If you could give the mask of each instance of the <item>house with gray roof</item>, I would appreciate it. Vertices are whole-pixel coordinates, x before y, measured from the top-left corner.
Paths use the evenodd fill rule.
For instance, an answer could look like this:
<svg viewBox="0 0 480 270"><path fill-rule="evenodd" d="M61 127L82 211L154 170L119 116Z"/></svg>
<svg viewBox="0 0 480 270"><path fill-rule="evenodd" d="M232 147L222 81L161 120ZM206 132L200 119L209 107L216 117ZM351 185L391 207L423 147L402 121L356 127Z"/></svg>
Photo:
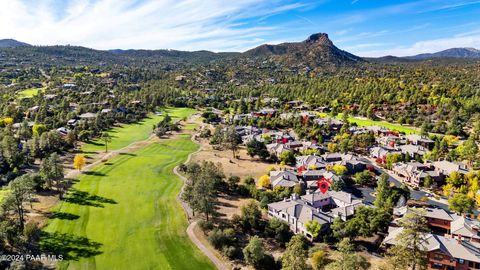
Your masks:
<svg viewBox="0 0 480 270"><path fill-rule="evenodd" d="M283 152L292 151L293 151L287 144L279 143L274 143L270 144L267 144L266 146L269 153L274 154L277 156L280 156Z"/></svg>
<svg viewBox="0 0 480 270"><path fill-rule="evenodd" d="M434 167L429 163L420 163L415 161L413 162L409 162L405 163L401 162L394 164L392 171L397 175L403 177L404 181L409 183L415 186L423 186L424 181L428 176L433 180L434 184L438 185L442 183L445 177Z"/></svg>
<svg viewBox="0 0 480 270"><path fill-rule="evenodd" d="M271 171L270 174L270 182L273 188L277 187L275 186L288 187L293 187L298 184L304 183L300 180L295 172L287 170L283 170L279 171Z"/></svg>
<svg viewBox="0 0 480 270"><path fill-rule="evenodd" d="M414 158L417 156L423 156L428 150L428 149L420 145L406 144L408 145L401 145L397 147L400 152L406 155L408 155L412 158Z"/></svg>
<svg viewBox="0 0 480 270"><path fill-rule="evenodd" d="M309 205L307 203L293 195L292 197L275 203L268 204L268 216L272 218L277 218L284 221L289 224L291 230L296 234L301 234L312 240L312 236L305 227L306 222L314 220L318 222L321 226L323 231L327 230L330 224L333 220L331 216L319 209Z"/></svg>
<svg viewBox="0 0 480 270"><path fill-rule="evenodd" d="M468 169L466 165L460 162L452 162L445 160L441 160L443 161L436 161L432 162L432 165L443 174L448 177L451 173L456 172L461 173L459 174L464 174L468 173Z"/></svg>
<svg viewBox="0 0 480 270"><path fill-rule="evenodd" d="M471 218L462 216L456 216L456 219L451 222L450 233L452 237L463 240L473 242L480 243L480 221L476 219Z"/></svg>
<svg viewBox="0 0 480 270"><path fill-rule="evenodd" d="M435 143L434 141L427 137L422 135L415 134L411 134L405 136L408 143L415 145L419 145L425 147L423 148L432 149Z"/></svg>
<svg viewBox="0 0 480 270"><path fill-rule="evenodd" d="M423 238L426 240L419 247L427 252L427 269L457 269L461 270L466 269L480 269L480 244L478 243L465 241L433 234L425 234ZM403 227L390 227L388 231L389 232L386 238L384 239L383 244L387 246L395 245L397 244L403 230Z"/></svg>
<svg viewBox="0 0 480 270"><path fill-rule="evenodd" d="M291 229L295 233L304 234L307 238L312 239L311 235L306 230L305 223L310 220L315 220L322 226L322 230L326 230L335 217L340 217L343 221L354 215L356 208L362 205L362 201L354 197L350 194L342 191L330 191L323 193L318 191L313 193L308 193L298 198L295 193L290 197L278 202L268 204L268 216L281 219L289 224Z"/></svg>
<svg viewBox="0 0 480 270"><path fill-rule="evenodd" d="M318 169L322 169L326 168L327 164L321 156L313 155L309 155L305 156L297 156L296 159L296 167L298 168L303 167L306 169L313 168Z"/></svg>

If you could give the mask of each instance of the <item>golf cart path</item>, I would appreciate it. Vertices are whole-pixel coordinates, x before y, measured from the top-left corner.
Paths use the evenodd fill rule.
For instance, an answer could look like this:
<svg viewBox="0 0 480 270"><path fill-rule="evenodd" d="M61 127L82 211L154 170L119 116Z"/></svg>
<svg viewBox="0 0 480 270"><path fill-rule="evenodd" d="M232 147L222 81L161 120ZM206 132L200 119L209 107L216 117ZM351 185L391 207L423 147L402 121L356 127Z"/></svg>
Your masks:
<svg viewBox="0 0 480 270"><path fill-rule="evenodd" d="M176 166L173 171L184 183L180 192L177 197L177 201L181 204L184 209L189 225L187 228L186 232L191 241L201 250L203 254L207 256L215 266L218 269L222 270L231 268L225 264L225 263L212 253L212 251L201 242L195 234L193 230L197 224L197 221L193 220L193 212L189 205L180 199L184 191L185 185L186 177L178 172L179 166ZM188 163L191 159L193 155L203 150L203 146L195 140L195 134L191 134L191 141L200 146L197 150L189 154L186 161L183 163ZM199 120L196 117L195 120ZM198 124L198 121L194 122ZM193 120L193 118L189 120Z"/></svg>

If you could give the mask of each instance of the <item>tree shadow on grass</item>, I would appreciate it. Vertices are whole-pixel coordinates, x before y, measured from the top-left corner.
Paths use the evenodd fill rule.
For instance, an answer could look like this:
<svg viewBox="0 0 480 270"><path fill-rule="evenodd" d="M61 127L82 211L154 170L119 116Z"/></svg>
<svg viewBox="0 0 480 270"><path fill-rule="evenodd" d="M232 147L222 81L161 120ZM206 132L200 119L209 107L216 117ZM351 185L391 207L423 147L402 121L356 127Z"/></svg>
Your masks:
<svg viewBox="0 0 480 270"><path fill-rule="evenodd" d="M86 171L88 172L83 172L83 174L93 176L100 176L102 177L107 175L101 172L95 171Z"/></svg>
<svg viewBox="0 0 480 270"><path fill-rule="evenodd" d="M93 145L98 146L105 146L104 143L94 141L90 141L87 143Z"/></svg>
<svg viewBox="0 0 480 270"><path fill-rule="evenodd" d="M48 218L53 219L70 220L75 220L79 218L80 216L74 214L62 212L53 212L48 214Z"/></svg>
<svg viewBox="0 0 480 270"><path fill-rule="evenodd" d="M74 189L71 189L67 196L63 199L65 201L74 204L90 206L97 207L104 207L104 204L117 204L117 202L112 199L111 199L96 195L92 195L87 192Z"/></svg>
<svg viewBox="0 0 480 270"><path fill-rule="evenodd" d="M87 155L94 155L99 153L96 151L81 151L82 154ZM89 156L86 157L89 158Z"/></svg>
<svg viewBox="0 0 480 270"><path fill-rule="evenodd" d="M100 249L103 245L101 243L92 241L85 237L78 236L56 232L52 233L46 232L41 232L40 247L41 251L48 254L62 255L65 260L78 260L82 258L86 258L99 255L103 253Z"/></svg>
<svg viewBox="0 0 480 270"><path fill-rule="evenodd" d="M137 155L133 153L128 153L122 152L118 154L120 155L133 156L137 156Z"/></svg>

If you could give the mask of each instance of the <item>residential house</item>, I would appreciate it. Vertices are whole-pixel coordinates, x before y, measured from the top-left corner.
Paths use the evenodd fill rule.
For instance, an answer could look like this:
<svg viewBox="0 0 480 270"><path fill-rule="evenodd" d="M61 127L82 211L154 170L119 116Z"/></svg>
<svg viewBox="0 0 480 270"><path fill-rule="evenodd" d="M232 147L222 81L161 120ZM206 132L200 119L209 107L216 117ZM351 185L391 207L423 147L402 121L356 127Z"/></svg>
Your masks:
<svg viewBox="0 0 480 270"><path fill-rule="evenodd" d="M476 219L471 218L462 216L456 216L456 219L451 222L450 233L454 238L462 240L480 243L480 221Z"/></svg>
<svg viewBox="0 0 480 270"><path fill-rule="evenodd" d="M389 147L376 146L378 147L371 147L369 150L370 157L375 158L377 163L382 164L386 162L386 158L388 154L402 153L401 152L393 148Z"/></svg>
<svg viewBox="0 0 480 270"><path fill-rule="evenodd" d="M362 204L361 200L355 198L351 195L345 192L328 191L324 193L318 192L311 193L304 195L299 199L294 193L291 198L287 198L282 201L268 204L268 216L278 218L288 223L292 231L297 234L304 234L307 238L312 239L311 234L305 229L305 223L312 220L316 221L322 226L322 230L326 230L332 222L334 218L339 217L346 220L354 214L356 208ZM323 211L323 209L328 209L328 212Z"/></svg>
<svg viewBox="0 0 480 270"><path fill-rule="evenodd" d="M455 214L443 209L437 208L424 208L422 214L427 220L429 227L438 232L440 231L445 232L445 236L465 241L480 243L480 221L476 219ZM397 220L405 215L409 211L413 209L406 206L394 208L394 216Z"/></svg>
<svg viewBox="0 0 480 270"><path fill-rule="evenodd" d="M60 134L60 135L65 136L71 131L67 128L65 127L61 127L55 130Z"/></svg>
<svg viewBox="0 0 480 270"><path fill-rule="evenodd" d="M326 213L317 208L307 204L304 200L299 200L294 194L291 198L285 199L282 201L268 204L268 217L277 218L284 221L289 224L291 230L296 234L301 234L312 240L312 236L305 227L306 222L314 220L318 222L321 226L323 231L327 230L333 219Z"/></svg>
<svg viewBox="0 0 480 270"><path fill-rule="evenodd" d="M279 156L284 152L291 151L293 150L286 145L286 144L277 143L273 143L271 144L267 144L266 146L269 153L274 154L278 157Z"/></svg>
<svg viewBox="0 0 480 270"><path fill-rule="evenodd" d="M359 160L357 156L351 154L333 153L328 153L321 156L326 164L329 165L336 165L334 164L344 165L347 169L349 174L354 174L354 173L362 171L366 169L366 164L362 161Z"/></svg>
<svg viewBox="0 0 480 270"><path fill-rule="evenodd" d="M425 234L425 243L421 244L423 249L427 252L427 269L458 270L463 270L480 269L480 244L478 243L464 241L433 234ZM404 229L401 227L389 227L389 233L383 242L384 245L389 246L397 244L399 236Z"/></svg>
<svg viewBox="0 0 480 270"><path fill-rule="evenodd" d="M415 145L419 145L430 150L434 147L435 143L434 141L427 137L422 135L413 134L407 135L406 136L407 143L409 143Z"/></svg>
<svg viewBox="0 0 480 270"><path fill-rule="evenodd" d="M77 119L71 119L67 121L67 125L71 127L73 127L77 125L78 121Z"/></svg>
<svg viewBox="0 0 480 270"><path fill-rule="evenodd" d="M388 135L384 136L379 136L375 138L377 144L381 146L394 148L395 147L399 144L401 143L401 139L399 136L393 135Z"/></svg>
<svg viewBox="0 0 480 270"><path fill-rule="evenodd" d="M400 151L402 153L411 157L412 158L416 158L417 156L421 157L422 156L428 151L427 148L424 147L420 145L408 144L406 145L401 145L397 147Z"/></svg>
<svg viewBox="0 0 480 270"><path fill-rule="evenodd" d="M340 130L344 123L342 120L340 120L333 118L318 118L313 120L314 123L321 126L330 126L330 130Z"/></svg>
<svg viewBox="0 0 480 270"><path fill-rule="evenodd" d="M461 174L465 174L468 173L468 169L466 165L460 162L452 162L444 160L440 161L436 161L432 162L433 166L443 174L443 175L448 176L454 172L457 172Z"/></svg>
<svg viewBox="0 0 480 270"><path fill-rule="evenodd" d="M306 183L307 191L310 190L317 190L318 186L317 182L322 179L326 179L332 183L334 183L340 180L340 177L335 174L332 172L322 169L320 170L306 170L301 172L301 175L303 179Z"/></svg>
<svg viewBox="0 0 480 270"><path fill-rule="evenodd" d="M92 119L97 117L97 114L96 113L92 113L88 112L89 113L84 113L80 115L79 114L79 118L86 119Z"/></svg>
<svg viewBox="0 0 480 270"><path fill-rule="evenodd" d="M275 186L288 187L293 187L298 184L302 184L301 180L300 180L295 172L287 170L282 170L284 171L271 171L270 174L270 182L273 188L277 187Z"/></svg>
<svg viewBox="0 0 480 270"><path fill-rule="evenodd" d="M296 159L296 167L298 168L302 167L305 169L310 169L312 168L317 169L321 169L326 168L327 165L325 161L321 156L313 155L309 155L305 156L297 156Z"/></svg>
<svg viewBox="0 0 480 270"><path fill-rule="evenodd" d="M430 163L421 163L414 161L416 162L410 162L406 163L400 162L393 165L392 171L397 175L403 177L405 181L410 183L416 186L422 186L424 181L426 177L430 177L436 185L440 185L443 181L444 178L439 171L434 168Z"/></svg>

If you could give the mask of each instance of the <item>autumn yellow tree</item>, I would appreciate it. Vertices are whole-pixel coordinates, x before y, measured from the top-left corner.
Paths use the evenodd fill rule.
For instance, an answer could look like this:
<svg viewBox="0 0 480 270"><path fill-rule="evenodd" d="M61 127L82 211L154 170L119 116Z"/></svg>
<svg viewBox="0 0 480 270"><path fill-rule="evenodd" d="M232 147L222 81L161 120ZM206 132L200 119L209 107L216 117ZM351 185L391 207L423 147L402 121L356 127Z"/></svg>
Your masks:
<svg viewBox="0 0 480 270"><path fill-rule="evenodd" d="M86 163L86 159L84 155L78 154L76 155L75 155L73 163L74 168L80 171L81 171L83 167L84 167Z"/></svg>
<svg viewBox="0 0 480 270"><path fill-rule="evenodd" d="M258 181L258 186L261 187L265 188L269 188L271 184L270 179L268 175L264 175L260 177Z"/></svg>
<svg viewBox="0 0 480 270"><path fill-rule="evenodd" d="M338 150L338 145L334 143L329 143L327 146L328 151L332 153L337 152Z"/></svg>
<svg viewBox="0 0 480 270"><path fill-rule="evenodd" d="M273 165L270 165L267 169L267 173L271 173L269 172L274 171L276 170L276 167Z"/></svg>
<svg viewBox="0 0 480 270"><path fill-rule="evenodd" d="M346 166L339 164L334 164L332 168L335 173L335 174L340 175L346 174L347 170Z"/></svg>
<svg viewBox="0 0 480 270"><path fill-rule="evenodd" d="M13 123L13 118L9 117L7 117L3 119L3 124L6 126L12 125Z"/></svg>

